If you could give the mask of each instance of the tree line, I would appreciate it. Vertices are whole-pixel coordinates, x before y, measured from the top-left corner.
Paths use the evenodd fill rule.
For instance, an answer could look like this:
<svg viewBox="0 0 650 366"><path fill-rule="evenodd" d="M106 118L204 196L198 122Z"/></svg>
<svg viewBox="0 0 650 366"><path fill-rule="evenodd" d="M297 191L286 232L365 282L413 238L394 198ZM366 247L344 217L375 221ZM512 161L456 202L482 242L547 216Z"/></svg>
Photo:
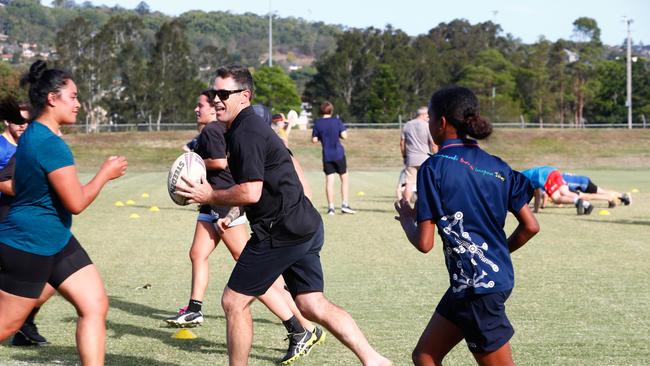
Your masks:
<svg viewBox="0 0 650 366"><path fill-rule="evenodd" d="M218 66L233 62L228 53L216 48L205 51L193 58L184 24L177 19L164 23L155 34L153 43L148 43L144 36L145 25L141 18L133 15L120 15L112 17L97 33L92 31L92 25L82 17L75 18L58 32L56 42L58 57L55 66L72 71L81 95L82 116L92 131L101 123L143 123L157 130L162 123L191 123L194 118L194 105L201 90L211 87L211 82ZM279 66L254 69L256 89L254 102L264 103L273 111L299 110L301 103L295 84Z"/></svg>
<svg viewBox="0 0 650 366"><path fill-rule="evenodd" d="M522 117L526 122L555 123L580 127L585 123L625 123L627 114L625 82L626 78L625 57L621 49L603 45L600 39L600 29L594 19L584 17L575 20L572 40L560 39L554 43L542 38L532 44L524 44L510 35L504 35L499 25L489 22L471 24L464 19L440 24L424 35L413 37L389 26L382 30L374 28L347 31L337 36L337 46L335 50L318 59L316 65L317 72L307 86L303 97L312 102L328 99L338 106L337 112L343 117L356 122L375 123L395 122L398 115L411 115L419 106L425 105L433 90L446 85L457 84L472 88L480 98L482 114L496 122L518 122ZM647 114L650 118L650 64L647 59L639 58L633 65L635 122L640 122L640 115Z"/></svg>
<svg viewBox="0 0 650 366"><path fill-rule="evenodd" d="M399 115L407 118L420 106L425 104L433 91L445 85L458 84L473 88L479 97L483 114L495 122L516 122L555 123L578 127L586 123L622 123L626 120L625 57L620 48L602 45L598 24L591 18L577 18L571 39L552 42L542 38L532 44L524 44L492 22L473 24L461 19L439 24L426 34L413 37L390 26L384 28L346 29L295 19L274 23L275 57L299 54L315 58L314 66L287 73L287 62L271 67L262 66L266 60L267 24L264 18L253 14L235 15L229 13L192 11L173 18L154 12L143 2L134 11L78 5L73 0L58 1L53 8L42 7L37 0L13 0L0 10L0 25L6 33L16 35L23 22L47 25L58 32L47 32L56 51L55 65L72 71L79 85L83 102L82 117L91 128L102 123L145 123L154 127L164 123L191 123L196 94L209 86L218 65L229 63L251 64L256 84L255 102L263 103L278 113L300 108L301 102L317 105L324 100L333 101L337 113L348 122L379 123L396 122ZM647 59L640 58L633 64L635 121L650 111L650 65ZM11 68L0 62L0 94L15 93L19 73L28 65ZM22 37L38 37L38 25ZM275 27L284 27L279 33Z"/></svg>

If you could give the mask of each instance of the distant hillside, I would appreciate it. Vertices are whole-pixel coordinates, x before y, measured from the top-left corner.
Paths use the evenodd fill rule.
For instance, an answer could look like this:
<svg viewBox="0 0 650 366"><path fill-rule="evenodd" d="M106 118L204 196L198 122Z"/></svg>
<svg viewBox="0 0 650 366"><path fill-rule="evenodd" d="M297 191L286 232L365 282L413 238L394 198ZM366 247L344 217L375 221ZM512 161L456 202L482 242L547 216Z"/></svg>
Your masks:
<svg viewBox="0 0 650 366"><path fill-rule="evenodd" d="M78 4L70 0L52 2L61 6L50 7L44 6L37 0L0 0L0 32L8 37L2 45L4 54L17 52L16 45L24 43L35 44L33 51L37 54L41 51L51 49L55 43L56 32L73 19L77 17L82 17L90 22L97 30L108 21L111 16L122 14L138 14L142 19L152 39L163 23L174 18L159 12L150 11L149 6L143 2L134 10L129 10L119 7L94 6L89 2ZM246 64L258 64L268 59L268 18L250 13L240 15L227 12L216 12L190 11L176 17L186 28L193 54L208 46L225 49L232 58ZM343 31L340 27L290 17L273 20L274 52L289 65L294 63L302 66L325 53L334 49L336 45L335 36Z"/></svg>

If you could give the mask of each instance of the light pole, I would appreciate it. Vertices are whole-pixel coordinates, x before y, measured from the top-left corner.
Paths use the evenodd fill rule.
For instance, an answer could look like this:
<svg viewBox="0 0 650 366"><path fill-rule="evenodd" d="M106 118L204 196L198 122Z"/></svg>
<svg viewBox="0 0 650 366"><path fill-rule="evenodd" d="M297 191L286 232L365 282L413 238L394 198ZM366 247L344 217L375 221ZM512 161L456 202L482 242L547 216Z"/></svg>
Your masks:
<svg viewBox="0 0 650 366"><path fill-rule="evenodd" d="M632 130L632 68L631 45L631 35L630 26L633 21L632 19L625 19L627 26L627 60L626 64L627 68L627 96L626 105L628 109L628 128Z"/></svg>
<svg viewBox="0 0 650 366"><path fill-rule="evenodd" d="M269 56L268 61L269 67L273 67L272 60L272 18L273 14L272 11L271 0L269 0Z"/></svg>

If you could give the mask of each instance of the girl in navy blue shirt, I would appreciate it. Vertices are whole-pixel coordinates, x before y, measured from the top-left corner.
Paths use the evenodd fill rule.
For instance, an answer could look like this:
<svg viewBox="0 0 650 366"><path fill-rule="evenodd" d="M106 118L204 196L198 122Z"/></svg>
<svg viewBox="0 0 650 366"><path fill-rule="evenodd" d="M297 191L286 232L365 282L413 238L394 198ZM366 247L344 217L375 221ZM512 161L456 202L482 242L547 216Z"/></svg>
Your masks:
<svg viewBox="0 0 650 366"><path fill-rule="evenodd" d="M405 201L396 202L400 222L410 242L419 250L427 254L433 247L435 225L443 242L443 249L450 280L450 285L420 339L412 355L415 365L440 365L446 354L464 338L479 365L514 365L508 339L515 333L505 313L505 303L514 285L514 274L510 253L522 246L539 231L539 226L528 205L533 193L533 187L525 177L512 169L502 160L483 151L474 140L467 138L485 139L493 132L491 124L479 116L479 101L470 89L459 87L441 89L433 95L429 104L430 130L436 144L440 146L439 151L422 164L417 177L418 198L415 210ZM520 223L508 239L503 229L508 211L513 213Z"/></svg>

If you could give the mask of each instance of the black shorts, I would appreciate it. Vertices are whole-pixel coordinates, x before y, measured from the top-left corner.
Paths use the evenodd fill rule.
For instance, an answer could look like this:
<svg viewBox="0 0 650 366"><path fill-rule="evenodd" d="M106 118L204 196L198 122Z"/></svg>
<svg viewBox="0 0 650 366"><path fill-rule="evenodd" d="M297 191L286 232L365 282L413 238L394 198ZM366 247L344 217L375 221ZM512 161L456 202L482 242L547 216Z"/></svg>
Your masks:
<svg viewBox="0 0 650 366"><path fill-rule="evenodd" d="M478 353L493 352L508 342L514 334L514 330L505 313L505 303L512 290L480 295L472 295L459 299L453 298L449 288L436 308L436 312L459 327L471 352Z"/></svg>
<svg viewBox="0 0 650 366"><path fill-rule="evenodd" d="M598 192L598 188L589 178L586 189L584 193L591 194L595 194Z"/></svg>
<svg viewBox="0 0 650 366"><path fill-rule="evenodd" d="M46 283L58 288L67 278L85 266L92 264L91 259L73 235L62 250L53 256L45 256L29 253L0 243L0 290L10 293L17 296L35 299L39 298Z"/></svg>
<svg viewBox="0 0 650 366"><path fill-rule="evenodd" d="M324 242L323 223L310 239L301 244L281 247L271 247L271 239L259 240L253 235L242 252L228 281L228 287L236 292L251 296L259 296L265 293L281 274L283 276L287 287L293 296L300 293L313 292L323 292L324 284L322 268L320 261L320 251Z"/></svg>
<svg viewBox="0 0 650 366"><path fill-rule="evenodd" d="M208 221L207 217L211 217L213 222L216 222L220 218L226 217L231 207L211 205L204 205L199 206L199 211L200 217L199 221Z"/></svg>
<svg viewBox="0 0 650 366"><path fill-rule="evenodd" d="M323 170L326 175L328 175L336 173L340 175L345 174L347 171L347 165L345 155L341 160L335 161L323 162Z"/></svg>

